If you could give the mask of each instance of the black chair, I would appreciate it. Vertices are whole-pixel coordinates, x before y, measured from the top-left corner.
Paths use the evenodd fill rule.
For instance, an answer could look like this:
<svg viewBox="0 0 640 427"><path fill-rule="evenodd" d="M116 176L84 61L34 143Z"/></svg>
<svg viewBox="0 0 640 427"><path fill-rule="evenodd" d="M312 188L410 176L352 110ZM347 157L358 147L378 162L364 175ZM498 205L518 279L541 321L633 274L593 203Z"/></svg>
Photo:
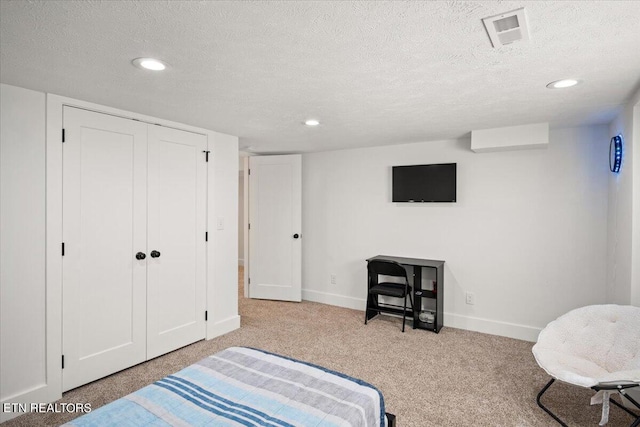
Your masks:
<svg viewBox="0 0 640 427"><path fill-rule="evenodd" d="M409 284L407 273L404 267L395 261L378 259L369 261L367 265L368 273L368 285L367 304L365 314L365 326L369 318L370 311L378 314L383 313L403 314L403 320L402 333L405 329L405 323L407 312L407 298L408 296L411 306L409 313L412 318L413 314L412 288ZM391 297L401 298L405 301L403 306L386 303L381 303L377 300L379 295ZM403 283L383 282L379 282L379 275L403 278Z"/></svg>

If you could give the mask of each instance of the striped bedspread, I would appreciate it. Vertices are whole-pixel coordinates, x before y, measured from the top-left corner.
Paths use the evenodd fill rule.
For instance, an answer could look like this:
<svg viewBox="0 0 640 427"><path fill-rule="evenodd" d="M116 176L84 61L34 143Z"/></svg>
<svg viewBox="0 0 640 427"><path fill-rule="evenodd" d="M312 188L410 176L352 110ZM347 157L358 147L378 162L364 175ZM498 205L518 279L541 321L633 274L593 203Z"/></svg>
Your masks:
<svg viewBox="0 0 640 427"><path fill-rule="evenodd" d="M277 427L300 426L385 426L385 412L383 396L376 388L360 380L317 366L287 358L260 350L242 347L231 347L204 359L197 363L72 421L66 426L270 426Z"/></svg>

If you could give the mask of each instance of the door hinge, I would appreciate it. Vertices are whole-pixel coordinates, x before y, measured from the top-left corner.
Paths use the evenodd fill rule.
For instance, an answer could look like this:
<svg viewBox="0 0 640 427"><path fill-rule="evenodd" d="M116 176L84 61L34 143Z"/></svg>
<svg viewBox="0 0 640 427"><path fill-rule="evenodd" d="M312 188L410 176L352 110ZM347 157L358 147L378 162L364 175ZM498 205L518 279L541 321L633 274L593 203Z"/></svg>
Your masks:
<svg viewBox="0 0 640 427"><path fill-rule="evenodd" d="M66 243L62 242L61 247L61 255L64 256L65 256L65 244Z"/></svg>
<svg viewBox="0 0 640 427"><path fill-rule="evenodd" d="M65 130L63 127L62 132L62 143L66 142L65 141Z"/></svg>
<svg viewBox="0 0 640 427"><path fill-rule="evenodd" d="M252 283L251 282L249 277L248 280L248 284Z"/></svg>
<svg viewBox="0 0 640 427"><path fill-rule="evenodd" d="M205 155L206 162L209 162L209 155L210 151L202 151L206 154Z"/></svg>
<svg viewBox="0 0 640 427"><path fill-rule="evenodd" d="M248 225L248 229L251 229L251 225L250 222Z"/></svg>
<svg viewBox="0 0 640 427"><path fill-rule="evenodd" d="M209 320L208 319L208 311L205 311L205 321Z"/></svg>
<svg viewBox="0 0 640 427"><path fill-rule="evenodd" d="M61 364L63 370L65 366L64 363L64 355L62 355L61 360Z"/></svg>
<svg viewBox="0 0 640 427"><path fill-rule="evenodd" d="M208 241L208 232L209 231L205 232L205 241Z"/></svg>
<svg viewBox="0 0 640 427"><path fill-rule="evenodd" d="M251 171L252 170L248 169L248 175L251 175Z"/></svg>

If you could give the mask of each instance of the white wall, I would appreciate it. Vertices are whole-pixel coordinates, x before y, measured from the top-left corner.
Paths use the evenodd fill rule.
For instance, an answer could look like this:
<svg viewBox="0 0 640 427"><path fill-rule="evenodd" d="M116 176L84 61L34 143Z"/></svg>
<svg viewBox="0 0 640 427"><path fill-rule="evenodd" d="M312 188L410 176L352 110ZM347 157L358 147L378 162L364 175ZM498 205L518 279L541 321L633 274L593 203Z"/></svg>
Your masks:
<svg viewBox="0 0 640 427"><path fill-rule="evenodd" d="M632 194L632 185L633 163L629 152L632 139L632 115L626 108L611 124L608 139L617 134L622 134L624 143L624 156L623 163L619 174L609 173L609 196L607 257L608 270L607 275L607 302L621 304L629 304L631 293L632 218L633 199Z"/></svg>
<svg viewBox="0 0 640 427"><path fill-rule="evenodd" d="M49 370L53 367L47 357L51 352L51 344L47 347L46 323L45 250L45 94L2 84L0 88L0 243L0 402L21 403L54 399L61 393ZM0 422L8 419L9 415L0 410Z"/></svg>
<svg viewBox="0 0 640 427"><path fill-rule="evenodd" d="M633 134L633 146L632 153L633 157L632 161L634 166L633 181L633 188L632 195L633 199L632 216L632 272L631 295L631 304L640 307L640 89L634 98L634 103Z"/></svg>
<svg viewBox="0 0 640 427"><path fill-rule="evenodd" d="M623 137L623 161L621 169L618 174L609 173L609 198L607 258L608 262L607 291L608 302L622 304L632 304L640 306L640 191L640 149L636 149L640 143L640 89L624 107L610 126L608 138L621 133Z"/></svg>
<svg viewBox="0 0 640 427"><path fill-rule="evenodd" d="M623 162L619 176L611 173L609 181L610 200L618 201L618 205L610 205L609 211L608 272L608 295L611 302L634 305L640 307L640 90L639 88L623 108L617 118L610 125L610 136L621 133L624 139L623 152ZM640 399L640 391L630 389L629 393L636 400Z"/></svg>
<svg viewBox="0 0 640 427"><path fill-rule="evenodd" d="M238 137L213 132L208 135L213 163L210 159L209 204L209 233L210 237L208 275L209 285L207 295L210 318L207 327L207 340L236 329L240 327L240 317L238 313L238 297L237 293L238 279L237 257L238 247ZM222 222L222 230L218 224Z"/></svg>
<svg viewBox="0 0 640 427"><path fill-rule="evenodd" d="M303 158L303 298L359 309L364 309L366 295L366 258L382 254L445 260L445 325L534 340L542 327L562 313L579 306L605 302L607 222L608 127L596 126L551 131L549 149L476 154L470 151L470 141L466 139L307 154ZM391 167L395 165L458 162L458 202L451 204L391 204ZM465 305L465 291L475 292L475 305ZM330 283L330 274L338 276L336 285Z"/></svg>

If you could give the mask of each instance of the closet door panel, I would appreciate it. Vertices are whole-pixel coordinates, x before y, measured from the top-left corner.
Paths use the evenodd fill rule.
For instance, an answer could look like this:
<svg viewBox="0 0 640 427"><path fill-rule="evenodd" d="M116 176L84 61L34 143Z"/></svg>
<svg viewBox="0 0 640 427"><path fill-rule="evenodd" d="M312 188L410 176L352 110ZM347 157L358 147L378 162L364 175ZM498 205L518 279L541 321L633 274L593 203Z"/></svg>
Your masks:
<svg viewBox="0 0 640 427"><path fill-rule="evenodd" d="M152 358L205 338L205 317L206 295L205 273L206 251L205 233L206 229L206 164L205 160L206 136L152 125L149 129L149 159L148 248L150 254L157 253L148 263L148 358Z"/></svg>
<svg viewBox="0 0 640 427"><path fill-rule="evenodd" d="M66 137L63 148L63 232L64 244L63 271L63 352L64 356L63 389L68 390L146 360L146 260L136 260L136 252L146 253L146 200L147 126L139 122L69 107L64 107L64 122Z"/></svg>

